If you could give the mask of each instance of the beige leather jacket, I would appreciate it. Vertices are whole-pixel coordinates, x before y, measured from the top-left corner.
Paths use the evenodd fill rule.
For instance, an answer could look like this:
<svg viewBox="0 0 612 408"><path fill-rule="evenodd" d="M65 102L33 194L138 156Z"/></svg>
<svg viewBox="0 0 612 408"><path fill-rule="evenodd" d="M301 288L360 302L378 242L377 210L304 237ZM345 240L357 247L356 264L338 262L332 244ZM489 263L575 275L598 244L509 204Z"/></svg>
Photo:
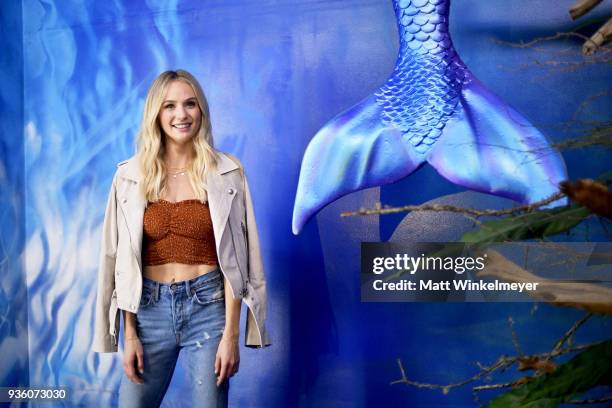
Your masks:
<svg viewBox="0 0 612 408"><path fill-rule="evenodd" d="M127 160L119 163L114 176L108 199L104 218L99 266L93 350L97 352L116 352L120 323L119 308L137 314L142 290L142 265L141 256L144 212L146 203L139 191L141 176L136 155ZM208 173L206 180L209 205L220 268L231 287L234 298L241 298L247 306L245 344L251 347L263 347L270 344L265 326L266 316L266 286L260 250L257 228L248 185L241 166L237 160L219 152L219 161L216 169Z"/></svg>

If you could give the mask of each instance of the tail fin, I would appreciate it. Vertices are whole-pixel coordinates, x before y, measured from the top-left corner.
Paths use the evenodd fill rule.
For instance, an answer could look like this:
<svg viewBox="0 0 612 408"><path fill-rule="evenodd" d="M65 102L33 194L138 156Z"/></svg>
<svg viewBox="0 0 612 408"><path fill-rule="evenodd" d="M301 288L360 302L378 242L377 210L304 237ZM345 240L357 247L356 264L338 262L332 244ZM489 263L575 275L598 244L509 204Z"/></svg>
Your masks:
<svg viewBox="0 0 612 408"><path fill-rule="evenodd" d="M427 161L444 177L454 183L479 191L506 197L527 204L540 200L559 191L559 183L566 179L566 169L562 157L549 143L545 136L541 133L520 114L487 89L473 77L470 82L464 85L460 99L461 107L445 125L442 136L435 145ZM565 204L566 199L555 201L551 206Z"/></svg>
<svg viewBox="0 0 612 408"><path fill-rule="evenodd" d="M294 207L292 227L294 234L298 234L304 224L322 208L333 201L351 192L396 181L408 175L424 162L413 150L411 145L404 140L401 131L395 127L384 124L381 119L381 108L372 96L338 115L324 126L313 138L309 144L303 157Z"/></svg>

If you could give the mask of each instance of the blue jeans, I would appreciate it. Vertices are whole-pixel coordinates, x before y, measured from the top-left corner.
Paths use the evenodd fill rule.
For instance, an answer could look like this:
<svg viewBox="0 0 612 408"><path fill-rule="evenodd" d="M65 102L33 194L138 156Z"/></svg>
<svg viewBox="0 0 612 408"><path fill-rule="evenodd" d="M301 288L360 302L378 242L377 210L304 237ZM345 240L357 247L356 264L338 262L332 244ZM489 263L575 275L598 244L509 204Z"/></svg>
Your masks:
<svg viewBox="0 0 612 408"><path fill-rule="evenodd" d="M142 376L144 384L134 384L123 373L119 391L119 407L159 407L172 377L180 351L186 354L187 370L191 383L191 404L186 402L185 406L198 407L227 407L229 383L227 379L217 388L214 370L215 357L225 323L224 281L222 273L217 269L191 280L166 285L143 277L143 290L138 313L136 317L138 334L144 350L144 372Z"/></svg>

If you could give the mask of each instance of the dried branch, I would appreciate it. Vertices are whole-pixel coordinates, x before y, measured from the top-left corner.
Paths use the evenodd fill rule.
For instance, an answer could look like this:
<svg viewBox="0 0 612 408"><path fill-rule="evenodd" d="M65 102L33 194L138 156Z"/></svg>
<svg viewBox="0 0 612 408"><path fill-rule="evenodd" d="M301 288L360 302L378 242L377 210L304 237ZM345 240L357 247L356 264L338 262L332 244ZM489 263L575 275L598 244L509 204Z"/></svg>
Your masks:
<svg viewBox="0 0 612 408"><path fill-rule="evenodd" d="M516 48L530 49L541 52L552 53L557 58L545 60L540 60L536 59L530 62L521 64L516 67L516 70L522 70L534 65L551 67L560 72L573 72L582 67L595 64L609 64L612 60L610 57L611 48L605 44L610 39L611 29L609 20L594 34L590 37L586 35L573 31L569 32L558 32L553 35L536 38L530 41L511 42L497 39L492 39L495 43ZM538 44L562 39L563 38L577 38L583 41L583 46L580 50L573 47L570 47L563 50L542 48L538 47ZM570 60L562 59L566 54L572 57ZM593 55L597 50L597 56ZM585 54L589 58L584 58Z"/></svg>
<svg viewBox="0 0 612 408"><path fill-rule="evenodd" d="M590 56L589 58L577 61L542 60L538 60L536 59L530 62L519 64L514 69L505 68L508 72L524 70L533 66L550 67L549 72L571 73L588 66L599 64L608 64L612 63L612 59L608 55L612 48L608 46L602 46L599 53L599 56ZM538 77L533 76L534 80L539 80Z"/></svg>
<svg viewBox="0 0 612 408"><path fill-rule="evenodd" d="M585 110L585 108L592 104L593 102L594 101L598 99L606 96L610 96L612 93L610 89L607 89L593 95L591 95L584 100L578 107L574 113L572 117L575 119Z"/></svg>
<svg viewBox="0 0 612 408"><path fill-rule="evenodd" d="M398 207L388 207L390 206L381 207L379 203L375 209L361 209L357 211L341 212L340 217L371 215L379 215L403 212L414 211L454 212L477 217L488 216L497 216L512 215L525 212L530 212L558 200L564 196L560 191L540 201L527 205L519 206L511 208L499 210L494 210L490 209L480 210L469 208L458 207L450 205L432 204L414 205L410 205Z"/></svg>
<svg viewBox="0 0 612 408"><path fill-rule="evenodd" d="M490 209L480 210L449 205L435 204L410 205L398 207L382 206L377 202L374 209L361 209L357 211L341 212L340 217L372 215L381 215L412 211L452 212L460 213L476 221L473 217L512 215L522 213L527 213L558 200L564 196L568 196L575 202L587 208L596 215L612 218L612 190L602 183L589 179L582 179L575 182L565 181L560 184L561 191L535 203L501 210L494 210Z"/></svg>
<svg viewBox="0 0 612 408"><path fill-rule="evenodd" d="M533 274L508 259L496 251L487 249L487 257L486 268L478 272L476 276L494 276L508 282L538 282L538 290L527 292L530 296L558 306L567 306L582 309L592 313L612 316L612 289L599 285L576 282L566 282L548 279Z"/></svg>
<svg viewBox="0 0 612 408"><path fill-rule="evenodd" d="M514 321L511 315L508 318L508 322L509 324L512 337L512 341L516 351L519 356L522 356L523 354L521 350L517 335L515 330L514 329Z"/></svg>
<svg viewBox="0 0 612 408"><path fill-rule="evenodd" d="M501 356L494 365L485 368L473 376L469 378L459 382L443 385L437 384L416 382L408 379L400 359L397 359L398 364L402 377L398 380L392 381L390 385L399 384L404 384L413 386L418 388L439 389L446 395L453 388L459 387L475 381L493 372L511 365L516 361L516 358L510 358L503 356Z"/></svg>
<svg viewBox="0 0 612 408"><path fill-rule="evenodd" d="M579 327L592 317L592 313L587 313L584 317L576 321L572 326L557 342L554 347L552 351L555 352L561 349L565 342L572 337Z"/></svg>
<svg viewBox="0 0 612 408"><path fill-rule="evenodd" d="M587 55L591 55L597 51L601 46L612 38L612 18L611 18L602 26L590 37L589 41L585 42L582 48L583 54Z"/></svg>
<svg viewBox="0 0 612 408"><path fill-rule="evenodd" d="M608 136L607 142L611 144L610 140L612 121L577 119L579 115L584 109L587 106L600 97L612 95L612 89L609 89L604 92L585 99L576 112L573 114L572 119L556 122L532 122L533 126L540 129L549 129L553 131L560 131L565 132L573 130L581 133L582 136L579 136L573 139L578 141L582 138L586 138L595 132L608 131L603 134ZM607 114L607 110L602 112L603 114ZM557 144L553 146L558 148Z"/></svg>
<svg viewBox="0 0 612 408"><path fill-rule="evenodd" d="M612 147L612 126L607 125L600 127L596 126L588 131L592 133L585 137L580 137L566 140L553 144L551 147L559 149L565 149L589 147Z"/></svg>
<svg viewBox="0 0 612 408"><path fill-rule="evenodd" d="M570 8L569 13L572 19L575 20L585 14L597 5L603 1L601 0L579 0Z"/></svg>
<svg viewBox="0 0 612 408"><path fill-rule="evenodd" d="M390 383L392 385L399 384L403 384L420 388L441 390L446 395L453 388L463 386L487 376L499 370L502 370L516 363L521 359L544 360L549 360L564 354L580 351L601 343L599 342L587 344L555 350L549 352L534 354L526 356L500 356L496 362L492 365L487 367L479 364L481 370L473 376L458 382L447 384L442 384L424 383L410 380L407 376L401 360L398 357L397 361L401 374L401 378ZM481 385L473 387L474 391L502 388L519 385L524 382L527 377L522 378L510 383Z"/></svg>
<svg viewBox="0 0 612 408"><path fill-rule="evenodd" d="M588 41L589 37L585 35L575 32L557 32L556 34L549 36L536 38L528 42L519 41L518 43L514 42L510 42L497 39L493 40L498 44L505 45L515 48L531 48L535 45L542 42L546 42L556 40L562 38L572 37L576 37L586 41Z"/></svg>
<svg viewBox="0 0 612 408"><path fill-rule="evenodd" d="M508 383L503 383L491 384L476 386L472 388L474 392L475 391L493 390L497 389L514 387L517 385L516 382L510 382Z"/></svg>
<svg viewBox="0 0 612 408"><path fill-rule="evenodd" d="M612 36L612 18L611 18L603 25L583 44L582 51L584 55L591 55L599 49L605 42L609 41ZM570 8L569 12L572 19L576 19L585 14L599 4L603 0L578 0L575 5Z"/></svg>

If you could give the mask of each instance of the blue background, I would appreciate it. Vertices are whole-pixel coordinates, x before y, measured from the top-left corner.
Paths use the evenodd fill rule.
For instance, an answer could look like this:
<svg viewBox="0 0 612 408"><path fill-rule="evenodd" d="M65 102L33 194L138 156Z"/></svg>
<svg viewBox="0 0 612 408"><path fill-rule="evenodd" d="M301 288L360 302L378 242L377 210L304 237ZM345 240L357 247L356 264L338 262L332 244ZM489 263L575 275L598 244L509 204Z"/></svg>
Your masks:
<svg viewBox="0 0 612 408"><path fill-rule="evenodd" d="M419 406L471 406L473 402L469 386L443 393L389 384L400 377L396 359L401 358L411 380L446 384L468 378L478 370L474 362L491 363L500 355L514 353L507 317L513 315L524 352L547 351L582 312L540 305L535 314L530 304L361 304L359 298L359 242L391 239L454 239L471 226L455 218L395 216L339 219L338 213L381 201L386 204L416 204L447 195L452 202L499 206L508 202L467 193L443 180L428 165L399 183L348 195L322 211L297 238L291 234L291 214L302 154L310 138L326 121L367 96L392 73L399 43L391 1L120 1L3 1L0 17L2 52L0 56L2 224L1 305L0 384L71 387L73 404L115 405L121 368L120 354L99 355L91 352L98 252L104 204L116 163L132 155L146 90L161 70L186 68L200 80L209 100L217 148L237 155L246 166L258 220L269 289L269 324L274 346L263 350L241 349L241 373L232 380L231 403L237 406L374 406L394 402ZM609 67L580 56L580 39L539 43L537 48L514 48L494 40L518 42L569 30L582 23L591 32L611 10L608 4L573 24L566 13L573 2L455 0L451 7L450 24L455 47L469 68L487 86L527 117L555 142L581 135L589 121L609 121L610 95L594 97L609 88ZM610 150L589 148L563 151L571 178L596 177L609 168ZM595 318L580 331L578 341L603 340L610 331L610 322ZM179 365L163 405L179 406L186 391L183 368ZM574 240L601 239L594 229L568 238ZM512 370L507 379L520 376Z"/></svg>

